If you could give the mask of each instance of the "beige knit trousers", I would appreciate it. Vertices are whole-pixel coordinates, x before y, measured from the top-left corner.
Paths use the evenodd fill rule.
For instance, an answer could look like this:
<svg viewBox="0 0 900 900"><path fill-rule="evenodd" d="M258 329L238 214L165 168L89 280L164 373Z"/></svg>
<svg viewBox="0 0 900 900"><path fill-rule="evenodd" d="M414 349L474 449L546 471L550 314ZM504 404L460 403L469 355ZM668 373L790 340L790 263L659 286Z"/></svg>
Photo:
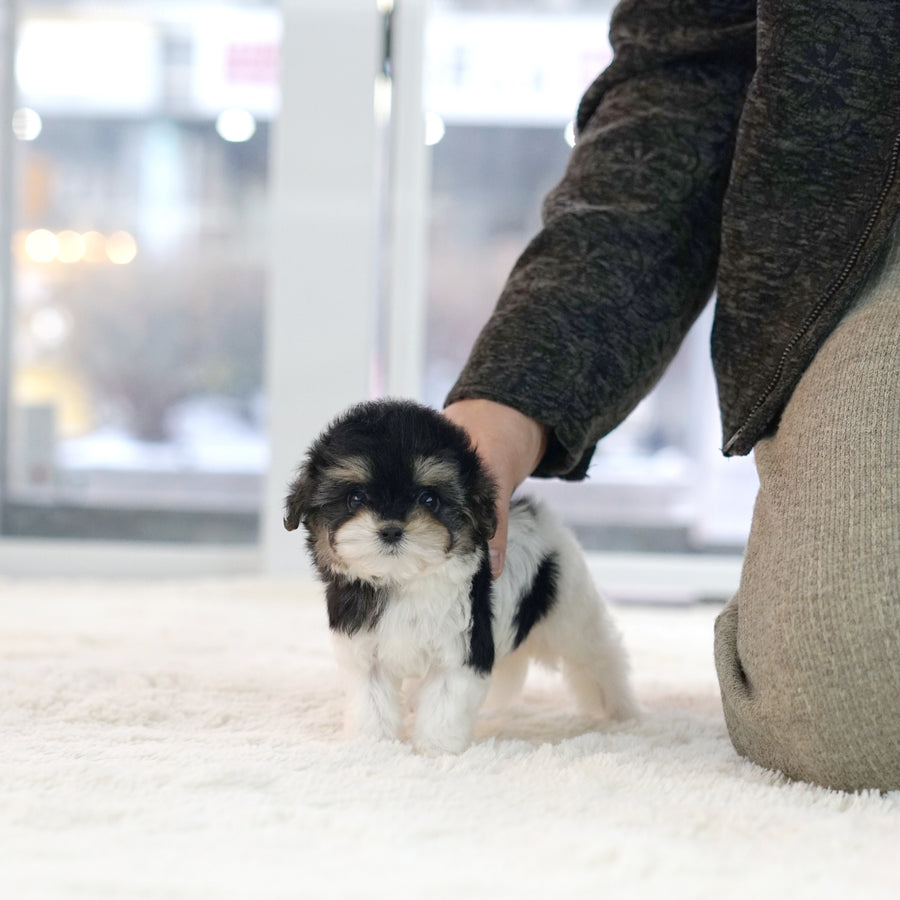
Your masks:
<svg viewBox="0 0 900 900"><path fill-rule="evenodd" d="M843 790L900 789L900 228L895 226L886 259L871 276L856 302L817 355L793 394L776 434L754 448L760 485L739 589L716 622L716 660L727 726L736 749L754 762L792 777Z"/></svg>

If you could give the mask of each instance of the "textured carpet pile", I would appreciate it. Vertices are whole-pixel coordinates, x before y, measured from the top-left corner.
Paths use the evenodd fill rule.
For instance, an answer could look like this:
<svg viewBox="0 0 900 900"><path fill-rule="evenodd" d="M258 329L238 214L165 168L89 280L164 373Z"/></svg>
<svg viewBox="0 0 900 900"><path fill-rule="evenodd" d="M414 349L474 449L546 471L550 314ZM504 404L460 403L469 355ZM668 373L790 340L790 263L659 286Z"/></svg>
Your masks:
<svg viewBox="0 0 900 900"><path fill-rule="evenodd" d="M884 898L900 896L900 793L846 795L788 781L736 757L727 738L719 705L711 652L714 608L615 607L646 714L640 723L599 726L577 715L556 675L538 672L512 707L480 721L475 745L458 757L420 757L404 743L367 744L342 738L341 694L318 587L299 581L234 579L217 581L73 582L0 580L0 898L40 898L203 898L535 897Z"/></svg>

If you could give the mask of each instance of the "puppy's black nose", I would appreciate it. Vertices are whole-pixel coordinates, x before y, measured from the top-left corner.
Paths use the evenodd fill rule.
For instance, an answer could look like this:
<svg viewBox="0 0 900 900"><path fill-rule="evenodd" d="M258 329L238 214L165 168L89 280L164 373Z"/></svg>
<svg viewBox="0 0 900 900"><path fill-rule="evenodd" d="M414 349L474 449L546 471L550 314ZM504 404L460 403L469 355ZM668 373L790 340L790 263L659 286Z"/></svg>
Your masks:
<svg viewBox="0 0 900 900"><path fill-rule="evenodd" d="M381 540L385 543L391 545L398 543L402 538L404 533L403 528L397 525L386 525L380 528L379 533Z"/></svg>

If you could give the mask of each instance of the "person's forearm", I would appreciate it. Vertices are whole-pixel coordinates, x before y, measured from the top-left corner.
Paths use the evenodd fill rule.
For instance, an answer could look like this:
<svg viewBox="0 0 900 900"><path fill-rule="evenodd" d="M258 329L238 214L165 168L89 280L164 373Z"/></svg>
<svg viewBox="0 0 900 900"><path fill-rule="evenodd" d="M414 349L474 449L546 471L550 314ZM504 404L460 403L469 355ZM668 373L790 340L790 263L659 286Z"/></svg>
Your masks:
<svg viewBox="0 0 900 900"><path fill-rule="evenodd" d="M617 425L656 382L712 291L718 255L721 208L740 109L754 65L754 2L737 2L724 14L721 3L681 2L675 22L672 2L645 0L620 5L610 31L616 54L613 64L585 95L579 114L579 138L564 179L544 202L545 225L516 264L493 314L447 402L478 397L510 406L546 427L548 447L537 474L583 478L596 440Z"/></svg>

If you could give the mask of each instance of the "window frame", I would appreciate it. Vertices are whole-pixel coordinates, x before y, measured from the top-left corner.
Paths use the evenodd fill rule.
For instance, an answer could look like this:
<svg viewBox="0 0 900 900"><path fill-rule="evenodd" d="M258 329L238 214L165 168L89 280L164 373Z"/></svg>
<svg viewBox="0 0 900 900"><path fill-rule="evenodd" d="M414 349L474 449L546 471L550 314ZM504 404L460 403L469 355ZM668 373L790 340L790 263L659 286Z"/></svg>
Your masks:
<svg viewBox="0 0 900 900"><path fill-rule="evenodd" d="M282 498L304 449L336 411L373 393L418 396L421 389L429 175L422 111L423 53L429 4L426 0L384 0L378 9L374 0L282 0L281 113L273 125L271 176L273 238L266 329L265 381L267 393L270 458L261 496L258 542L236 546L93 540L23 539L0 533L0 575L166 576L255 574L309 576L311 571L301 541L284 531L281 521ZM674 584L680 596L726 596L737 584L741 557L733 555L590 554L591 565L602 584L627 593L670 592ZM383 71L387 23L391 28L391 114L388 125L378 117L373 96L378 73ZM8 335L10 238L9 210L3 210L0 335ZM0 465L6 457L6 417L9 393L9 359L0 347ZM5 128L2 148L3 183L11 183L12 132ZM14 47L17 0L7 0L5 48ZM0 111L8 122L14 107L14 90L6 83ZM374 163L380 156L391 160L387 180ZM352 134L335 133L340 123L352 123ZM6 52L6 71L11 73L14 56Z"/></svg>

